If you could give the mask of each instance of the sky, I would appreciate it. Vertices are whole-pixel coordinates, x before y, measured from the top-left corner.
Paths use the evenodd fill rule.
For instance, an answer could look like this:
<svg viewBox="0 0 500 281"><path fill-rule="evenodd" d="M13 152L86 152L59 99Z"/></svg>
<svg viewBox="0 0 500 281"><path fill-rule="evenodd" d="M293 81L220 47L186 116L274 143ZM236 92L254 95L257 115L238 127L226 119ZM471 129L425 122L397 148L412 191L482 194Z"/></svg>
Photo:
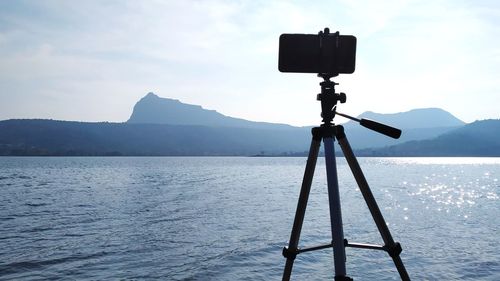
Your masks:
<svg viewBox="0 0 500 281"><path fill-rule="evenodd" d="M232 117L300 126L320 124L320 105L316 98L321 80L315 74L283 73L278 72L279 35L283 33L316 34L328 26L332 32L357 36L356 71L352 74L342 74L333 80L338 83L337 90L346 93L348 102L338 105L338 111L356 116L363 112L394 113L419 108L440 107L466 122L500 117L500 1L423 0L419 1L351 1L345 0L323 1L139 1L129 0L111 1L0 0L0 120L19 118L37 118L95 122L124 122L129 118L135 103L150 91L160 96L202 106Z"/></svg>

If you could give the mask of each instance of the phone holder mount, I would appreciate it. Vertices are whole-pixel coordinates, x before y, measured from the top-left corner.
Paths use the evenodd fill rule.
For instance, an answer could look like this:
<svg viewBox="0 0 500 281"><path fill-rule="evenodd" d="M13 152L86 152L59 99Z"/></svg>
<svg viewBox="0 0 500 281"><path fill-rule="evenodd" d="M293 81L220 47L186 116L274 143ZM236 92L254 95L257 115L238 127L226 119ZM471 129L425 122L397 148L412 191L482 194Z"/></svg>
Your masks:
<svg viewBox="0 0 500 281"><path fill-rule="evenodd" d="M323 58L330 56L330 55L333 56L333 61L338 61L338 48L340 35L339 31L336 32L332 34L330 33L329 28L325 28L324 31L320 31L318 34L319 39L319 43L320 57ZM333 55L332 54L331 50L325 50L325 46L326 38L327 36L331 36L335 37L335 41ZM340 73L336 72L321 71L321 73L317 75L321 77L323 77L325 80L329 80L330 78L338 76L339 74ZM324 64L326 60L321 60L320 63L320 70L325 70L326 66Z"/></svg>

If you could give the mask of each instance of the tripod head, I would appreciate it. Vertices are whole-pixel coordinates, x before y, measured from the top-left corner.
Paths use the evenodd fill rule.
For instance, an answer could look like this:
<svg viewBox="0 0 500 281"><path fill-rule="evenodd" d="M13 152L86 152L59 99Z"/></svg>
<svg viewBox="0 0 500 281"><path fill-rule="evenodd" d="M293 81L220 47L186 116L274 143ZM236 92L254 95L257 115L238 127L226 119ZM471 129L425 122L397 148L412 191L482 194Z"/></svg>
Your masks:
<svg viewBox="0 0 500 281"><path fill-rule="evenodd" d="M321 115L322 116L324 125L328 126L332 125L333 118L335 117L336 110L336 106L337 102L344 103L346 102L346 97L345 93L335 93L335 85L339 84L330 80L332 76L323 74L317 74L325 80L320 83L321 89L321 93L317 95L317 100L321 102L321 106L322 110Z"/></svg>
<svg viewBox="0 0 500 281"><path fill-rule="evenodd" d="M321 102L321 108L322 110L321 115L323 119L322 127L329 127L333 126L332 121L336 114L357 122L362 126L395 139L399 138L401 134L401 130L369 119L359 119L336 111L337 102L344 103L346 102L346 93L335 93L335 85L339 84L330 80L332 76L324 74L319 74L317 75L325 80L320 83L321 89L321 93L317 95L317 100Z"/></svg>

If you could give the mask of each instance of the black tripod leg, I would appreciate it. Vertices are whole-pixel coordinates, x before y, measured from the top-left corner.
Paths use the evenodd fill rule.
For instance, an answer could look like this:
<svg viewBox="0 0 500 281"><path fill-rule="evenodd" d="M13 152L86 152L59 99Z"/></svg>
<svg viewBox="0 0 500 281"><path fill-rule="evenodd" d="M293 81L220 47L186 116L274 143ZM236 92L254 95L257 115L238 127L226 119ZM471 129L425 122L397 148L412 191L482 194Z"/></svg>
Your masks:
<svg viewBox="0 0 500 281"><path fill-rule="evenodd" d="M321 142L321 138L317 139L315 135L313 137L310 148L299 197L298 203L295 216L291 234L288 247L283 249L283 255L287 258L282 280L289 280L292 270L294 260L297 254L299 240L308 200L318 155Z"/></svg>
<svg viewBox="0 0 500 281"><path fill-rule="evenodd" d="M407 281L411 280L399 255L401 251L401 247L399 243L395 243L381 212L361 169L346 137L341 126L337 126L337 138L340 146L351 170L363 196L367 204L371 214L384 242L388 252L392 258L399 273L402 280Z"/></svg>

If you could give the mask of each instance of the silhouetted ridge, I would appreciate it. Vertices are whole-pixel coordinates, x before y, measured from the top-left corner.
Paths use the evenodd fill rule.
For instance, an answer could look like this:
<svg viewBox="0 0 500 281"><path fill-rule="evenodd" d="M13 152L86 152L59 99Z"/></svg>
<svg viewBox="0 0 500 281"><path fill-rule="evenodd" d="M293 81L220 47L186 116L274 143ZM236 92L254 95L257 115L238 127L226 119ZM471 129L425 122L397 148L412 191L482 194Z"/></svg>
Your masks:
<svg viewBox="0 0 500 281"><path fill-rule="evenodd" d="M160 124L183 125L197 125L206 126L229 127L269 129L291 129L295 127L283 124L277 124L262 122L255 122L223 115L214 110L207 110L198 105L186 104L174 99L162 98L151 92L136 103L131 116L127 123Z"/></svg>
<svg viewBox="0 0 500 281"><path fill-rule="evenodd" d="M491 120L476 121L431 139L416 141L412 141L404 143L398 145L390 146L378 149L365 149L357 153L364 156L496 156L500 156L500 120Z"/></svg>
<svg viewBox="0 0 500 281"><path fill-rule="evenodd" d="M97 123L44 120L10 120L0 121L0 155L300 155L305 154L311 139L311 127L294 127L289 125L255 122L229 117L212 110L207 110L198 105L184 104L178 100L162 98L153 93L149 93L138 101L128 123ZM403 129L403 133L400 139L392 139L362 127L358 123L349 122L345 124L346 134L352 147L363 155L384 156L491 156L500 154L500 120L487 120L463 126L464 123L446 111L435 108L430 108L392 114L363 113L361 117L375 120Z"/></svg>
<svg viewBox="0 0 500 281"><path fill-rule="evenodd" d="M26 120L10 120L0 121L0 156L7 155L41 155L98 156L110 155L115 156L123 155L142 156L176 156L180 155L197 156L213 155L234 156L265 154L280 154L299 151L306 147L309 140L309 131L302 128L296 128L288 130L279 130L183 125L153 124L110 123L106 122L97 123L28 119Z"/></svg>
<svg viewBox="0 0 500 281"><path fill-rule="evenodd" d="M109 123L105 122L94 123L28 119L29 120L10 120L0 121L0 155L168 155L299 155L307 150L311 137L309 128L296 128L289 130L278 130L181 125L151 124ZM500 120L484 120L460 127L432 139L417 141L413 140L402 144L379 149L373 148L355 151L357 156L500 156ZM349 132L349 140L356 141Z"/></svg>
<svg viewBox="0 0 500 281"><path fill-rule="evenodd" d="M369 111L362 114L357 118L362 118L371 119L403 130L400 138L396 140L387 138L387 137L366 129L351 120L345 124L346 132L350 138L351 145L356 148L372 148L381 147L403 143L408 141L430 139L438 136L455 129L464 125L465 123L446 111L438 108L425 108L421 109L416 109L404 112L389 114L382 114Z"/></svg>
<svg viewBox="0 0 500 281"><path fill-rule="evenodd" d="M358 117L371 119L394 126L402 129L409 128L415 129L420 128L452 127L455 127L465 125L465 123L448 112L442 109L436 108L424 108L420 109L414 109L409 111L390 114L380 114L369 111L365 112Z"/></svg>

